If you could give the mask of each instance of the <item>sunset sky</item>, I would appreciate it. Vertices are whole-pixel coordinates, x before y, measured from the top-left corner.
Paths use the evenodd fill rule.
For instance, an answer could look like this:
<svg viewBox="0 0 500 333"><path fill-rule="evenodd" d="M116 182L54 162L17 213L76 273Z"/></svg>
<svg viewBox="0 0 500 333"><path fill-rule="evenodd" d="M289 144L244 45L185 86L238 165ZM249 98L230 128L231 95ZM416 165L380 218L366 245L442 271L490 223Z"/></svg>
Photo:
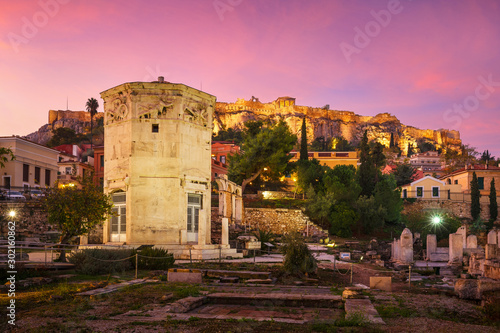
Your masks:
<svg viewBox="0 0 500 333"><path fill-rule="evenodd" d="M150 0L146 1L48 0L0 1L0 135L27 135L47 123L49 109L67 109L84 110L87 99L95 96L103 108L99 93L121 83L133 81L152 81L162 74L167 81L183 83L217 96L218 101L232 102L239 98L249 99L253 95L265 103L286 95L296 97L298 105L319 107L329 103L331 109L349 110L366 117L389 111L405 124L424 129L459 129L463 141L482 151L487 149L497 158L500 154L500 0L467 1L414 0L388 1L344 0Z"/></svg>

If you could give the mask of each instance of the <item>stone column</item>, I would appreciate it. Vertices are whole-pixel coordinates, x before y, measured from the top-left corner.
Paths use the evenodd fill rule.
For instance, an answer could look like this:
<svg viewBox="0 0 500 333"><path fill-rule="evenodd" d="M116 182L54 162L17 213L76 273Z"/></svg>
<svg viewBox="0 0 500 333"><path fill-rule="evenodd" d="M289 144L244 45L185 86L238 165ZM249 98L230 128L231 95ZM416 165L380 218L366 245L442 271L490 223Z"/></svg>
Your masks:
<svg viewBox="0 0 500 333"><path fill-rule="evenodd" d="M405 228L402 233L401 236L400 240L401 248L401 256L400 260L402 264L409 264L413 262L413 236L411 232L408 228Z"/></svg>
<svg viewBox="0 0 500 333"><path fill-rule="evenodd" d="M207 244L206 241L206 235L207 229L210 225L207 225L210 220L207 216L207 209L201 209L199 212L199 216L198 237L198 245L203 246Z"/></svg>
<svg viewBox="0 0 500 333"><path fill-rule="evenodd" d="M492 230L488 233L487 238L487 244L491 244L496 245L497 243L497 238L498 236L496 231L494 230Z"/></svg>
<svg viewBox="0 0 500 333"><path fill-rule="evenodd" d="M228 225L229 219L227 218L222 218L222 223L221 240L221 244L224 245L228 245L229 243L229 234Z"/></svg>
<svg viewBox="0 0 500 333"><path fill-rule="evenodd" d="M467 244L466 239L467 236L465 235L467 234L466 230L466 226L463 225L457 229L456 234L458 234L462 235L462 240L463 248L466 248Z"/></svg>
<svg viewBox="0 0 500 333"><path fill-rule="evenodd" d="M237 223L241 223L243 219L243 201L242 197L237 195L235 198L235 207L234 216L235 220Z"/></svg>
<svg viewBox="0 0 500 333"><path fill-rule="evenodd" d="M463 259L463 238L461 234L455 234L457 233L453 234L449 234L449 260L448 264L459 263L461 263Z"/></svg>
<svg viewBox="0 0 500 333"><path fill-rule="evenodd" d="M427 243L426 250L427 260L431 260L432 254L437 252L437 239L436 235L432 234L428 234L427 237Z"/></svg>
<svg viewBox="0 0 500 333"><path fill-rule="evenodd" d="M469 235L467 238L467 244L466 248L471 249L476 249L477 247L477 236L473 235Z"/></svg>

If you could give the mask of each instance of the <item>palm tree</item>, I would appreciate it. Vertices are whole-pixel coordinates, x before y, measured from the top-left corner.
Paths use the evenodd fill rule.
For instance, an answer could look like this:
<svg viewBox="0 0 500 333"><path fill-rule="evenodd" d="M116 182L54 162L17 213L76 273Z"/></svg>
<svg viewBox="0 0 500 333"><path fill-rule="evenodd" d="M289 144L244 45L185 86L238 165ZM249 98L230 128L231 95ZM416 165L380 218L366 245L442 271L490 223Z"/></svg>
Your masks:
<svg viewBox="0 0 500 333"><path fill-rule="evenodd" d="M91 117L91 139L90 137L91 150L93 149L92 146L92 141L93 121L93 117L97 112L97 108L100 106L95 98L89 98L86 104L86 110L90 113Z"/></svg>

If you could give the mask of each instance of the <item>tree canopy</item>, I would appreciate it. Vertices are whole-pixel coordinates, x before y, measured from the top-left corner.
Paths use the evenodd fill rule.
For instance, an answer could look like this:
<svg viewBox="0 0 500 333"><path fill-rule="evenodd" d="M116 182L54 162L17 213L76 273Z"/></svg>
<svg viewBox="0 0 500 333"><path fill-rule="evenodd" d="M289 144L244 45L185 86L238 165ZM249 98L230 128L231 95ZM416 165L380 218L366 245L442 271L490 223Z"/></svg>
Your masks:
<svg viewBox="0 0 500 333"><path fill-rule="evenodd" d="M50 147L54 147L66 144L77 144L83 141L85 141L88 139L82 134L77 134L73 129L65 127L60 127L52 130L53 136L46 145Z"/></svg>
<svg viewBox="0 0 500 333"><path fill-rule="evenodd" d="M290 152L297 140L297 137L291 133L286 123L282 121L274 125L270 124L265 124L261 121L250 121L245 124L244 138L242 143L240 152L232 155L229 158L228 178L233 181L242 185L242 192L244 192L246 186L262 174L271 178L276 178L282 175L286 170L291 157Z"/></svg>
<svg viewBox="0 0 500 333"><path fill-rule="evenodd" d="M0 147L0 168L1 168L5 167L5 163L6 163L15 159L15 157L11 149L10 148Z"/></svg>
<svg viewBox="0 0 500 333"><path fill-rule="evenodd" d="M72 237L80 236L86 234L99 224L103 223L112 212L112 204L109 196L104 194L100 188L94 185L90 176L80 180L79 186L67 186L63 187L55 186L48 191L44 199L43 203L48 215L48 223L53 225L61 232L60 239L60 244L67 244ZM65 251L61 251L60 261L65 261Z"/></svg>
<svg viewBox="0 0 500 333"><path fill-rule="evenodd" d="M86 110L90 113L91 117L91 123L90 140L91 150L92 148L92 142L93 122L93 118L96 113L99 106L98 101L94 98L89 98L86 103Z"/></svg>
<svg viewBox="0 0 500 333"><path fill-rule="evenodd" d="M308 160L307 140L307 132L306 123L306 119L304 116L301 128L301 138L300 153L300 157L299 155L300 160Z"/></svg>
<svg viewBox="0 0 500 333"><path fill-rule="evenodd" d="M473 177L471 183L470 181L471 195L471 215L474 222L478 219L479 219L481 210L480 201L481 194L480 193L478 181L477 176L475 172L473 172Z"/></svg>

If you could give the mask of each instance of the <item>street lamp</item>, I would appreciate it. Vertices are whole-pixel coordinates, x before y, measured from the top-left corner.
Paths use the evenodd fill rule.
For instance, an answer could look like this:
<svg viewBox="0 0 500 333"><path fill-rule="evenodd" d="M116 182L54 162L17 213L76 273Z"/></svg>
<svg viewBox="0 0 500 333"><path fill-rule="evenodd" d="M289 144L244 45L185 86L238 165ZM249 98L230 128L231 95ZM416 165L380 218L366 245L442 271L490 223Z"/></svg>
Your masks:
<svg viewBox="0 0 500 333"><path fill-rule="evenodd" d="M12 218L14 218L16 214L14 210L12 210L9 212L9 216Z"/></svg>
<svg viewBox="0 0 500 333"><path fill-rule="evenodd" d="M441 221L441 217L437 216L434 216L432 219L432 223L436 225L440 224L442 220Z"/></svg>

